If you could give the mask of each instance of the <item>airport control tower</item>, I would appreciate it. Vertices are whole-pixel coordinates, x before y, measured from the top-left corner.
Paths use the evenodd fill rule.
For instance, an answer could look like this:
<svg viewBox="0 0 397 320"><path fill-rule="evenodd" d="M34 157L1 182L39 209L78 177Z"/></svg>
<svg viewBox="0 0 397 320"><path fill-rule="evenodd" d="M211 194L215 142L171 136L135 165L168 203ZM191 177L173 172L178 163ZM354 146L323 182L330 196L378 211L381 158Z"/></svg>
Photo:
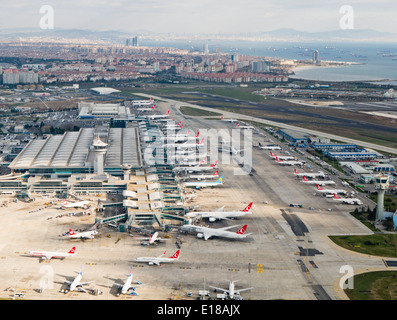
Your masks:
<svg viewBox="0 0 397 320"><path fill-rule="evenodd" d="M131 170L132 166L128 164L123 164L122 167L123 172L124 176L124 180L130 180L130 178Z"/></svg>
<svg viewBox="0 0 397 320"><path fill-rule="evenodd" d="M99 175L103 175L104 173L104 156L106 153L108 144L104 142L97 136L95 136L93 140L92 145L94 149L95 154L94 171L95 173Z"/></svg>
<svg viewBox="0 0 397 320"><path fill-rule="evenodd" d="M378 190L378 198L376 216L376 221L382 220L383 219L384 205L384 195L389 186L389 183L388 176L384 176L380 175L375 178L375 189Z"/></svg>

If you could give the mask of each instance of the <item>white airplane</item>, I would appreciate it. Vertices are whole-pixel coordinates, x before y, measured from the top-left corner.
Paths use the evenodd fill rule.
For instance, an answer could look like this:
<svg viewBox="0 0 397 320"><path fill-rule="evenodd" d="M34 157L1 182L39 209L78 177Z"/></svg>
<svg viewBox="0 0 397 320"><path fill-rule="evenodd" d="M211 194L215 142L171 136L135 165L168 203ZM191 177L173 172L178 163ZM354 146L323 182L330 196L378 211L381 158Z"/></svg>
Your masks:
<svg viewBox="0 0 397 320"><path fill-rule="evenodd" d="M217 181L196 181L198 182L191 181L187 181L183 183L184 187L193 187L198 189L206 187L212 187L219 186L223 184L223 177L225 176L221 176Z"/></svg>
<svg viewBox="0 0 397 320"><path fill-rule="evenodd" d="M242 149L238 149L233 146L230 145L230 143L223 139L222 140L222 152L228 152L228 153L236 155L239 154L244 151L248 149L246 148Z"/></svg>
<svg viewBox="0 0 397 320"><path fill-rule="evenodd" d="M337 201L347 204L358 205L362 205L362 201L360 199L356 198L340 198L336 195L338 194L334 194L334 200Z"/></svg>
<svg viewBox="0 0 397 320"><path fill-rule="evenodd" d="M167 148L174 148L179 149L199 147L203 145L204 139L203 137L199 142L192 142L174 143L167 143L163 145Z"/></svg>
<svg viewBox="0 0 397 320"><path fill-rule="evenodd" d="M114 283L114 285L117 285L119 290L121 294L128 295L126 294L135 295L139 295L135 292L135 288L136 287L132 286L132 281L133 277L132 272L131 270L130 273L128 277L124 283L122 284L118 283ZM139 285L143 284L139 281L135 281L136 282L135 284Z"/></svg>
<svg viewBox="0 0 397 320"><path fill-rule="evenodd" d="M174 142L190 140L197 140L195 139L199 136L199 132L194 136L188 136L188 132L187 134L179 134L179 133L175 135L168 135L160 138L160 140L165 141L174 141Z"/></svg>
<svg viewBox="0 0 397 320"><path fill-rule="evenodd" d="M66 208L86 208L89 203L90 203L89 201L85 201L75 202L74 203L66 201L64 198L61 205Z"/></svg>
<svg viewBox="0 0 397 320"><path fill-rule="evenodd" d="M259 148L265 150L281 150L281 147L279 146L274 145L270 145L262 146L260 142L259 144Z"/></svg>
<svg viewBox="0 0 397 320"><path fill-rule="evenodd" d="M141 241L141 245L148 245L157 244L159 242L169 240L164 238L159 237L159 233L157 232L156 231L153 235L149 235L149 237L141 238L137 238L133 237L134 239L139 240L146 240L142 242Z"/></svg>
<svg viewBox="0 0 397 320"><path fill-rule="evenodd" d="M221 120L229 122L237 122L238 120L230 118L229 119L225 119L222 115L221 118Z"/></svg>
<svg viewBox="0 0 397 320"><path fill-rule="evenodd" d="M348 192L346 190L342 189L325 189L321 188L317 183L316 187L318 192L328 194L347 194Z"/></svg>
<svg viewBox="0 0 397 320"><path fill-rule="evenodd" d="M158 119L167 118L169 116L169 112L170 112L168 109L167 113L166 113L163 115L149 115L145 117L150 120Z"/></svg>
<svg viewBox="0 0 397 320"><path fill-rule="evenodd" d="M183 225L180 229L187 232L196 232L198 238L203 238L205 241L212 237L218 237L230 239L243 239L252 233L246 234L245 233L247 226L246 224L236 232L229 231L227 230L232 228L237 227L237 225L221 228L215 229L206 227L191 225Z"/></svg>
<svg viewBox="0 0 397 320"><path fill-rule="evenodd" d="M83 287L83 286L93 282L95 281L84 282L80 282L82 278L82 272L80 271L79 273L72 282L70 281L65 281L65 283L67 283L70 291L81 291L86 293L87 292Z"/></svg>
<svg viewBox="0 0 397 320"><path fill-rule="evenodd" d="M294 169L294 174L299 177L303 177L303 176L312 178L319 177L326 177L326 174L324 172L320 171L316 173L309 173L311 172L303 173L299 173L297 169Z"/></svg>
<svg viewBox="0 0 397 320"><path fill-rule="evenodd" d="M254 129L254 127L252 126L243 126L238 123L237 122L237 127L240 129Z"/></svg>
<svg viewBox="0 0 397 320"><path fill-rule="evenodd" d="M99 233L95 230L90 230L82 232L75 233L72 229L69 229L69 238L72 239L92 239L95 237L93 236Z"/></svg>
<svg viewBox="0 0 397 320"><path fill-rule="evenodd" d="M308 180L304 175L303 178L302 182L308 184L325 185L334 185L335 183L334 181L328 180L323 180L325 181L319 180Z"/></svg>
<svg viewBox="0 0 397 320"><path fill-rule="evenodd" d="M185 178L191 179L195 179L199 180L204 179L210 179L217 178L218 176L219 171L216 171L214 174L210 175L203 175L205 174L199 175L190 175L187 177Z"/></svg>
<svg viewBox="0 0 397 320"><path fill-rule="evenodd" d="M272 153L274 152L270 151L270 155L273 159L277 159L277 158L282 161L292 160L296 160L296 157L292 156L278 156Z"/></svg>
<svg viewBox="0 0 397 320"><path fill-rule="evenodd" d="M276 160L278 164L285 166L289 166L296 165L302 166L306 163L305 162L292 160L282 161L277 157L276 156Z"/></svg>
<svg viewBox="0 0 397 320"><path fill-rule="evenodd" d="M154 110L155 106L154 104L153 106L149 108L139 107L138 106L137 111L149 111Z"/></svg>
<svg viewBox="0 0 397 320"><path fill-rule="evenodd" d="M204 171L208 171L213 170L217 168L218 161L216 161L208 167L202 167L198 165L196 166L190 166L176 167L172 169L176 172L181 172L190 173Z"/></svg>
<svg viewBox="0 0 397 320"><path fill-rule="evenodd" d="M41 260L50 260L54 258L60 259L64 260L63 259L67 257L76 255L75 249L77 248L73 247L69 252L65 253L56 251L57 252L43 251L32 251L28 252L28 256L39 257L40 257Z"/></svg>
<svg viewBox="0 0 397 320"><path fill-rule="evenodd" d="M144 262L149 264L150 265L155 265L153 264L160 266L161 263L164 263L173 262L177 260L179 260L179 256L180 250L177 250L175 254L170 257L163 257L165 253L165 252L161 255L157 257L139 257L134 260L137 262Z"/></svg>
<svg viewBox="0 0 397 320"><path fill-rule="evenodd" d="M234 283L238 281L237 279L236 281L230 280L229 285L229 289L225 289L212 286L209 287L214 289L222 291L229 299L241 300L240 292L251 290L253 288L248 288L236 290L235 289Z"/></svg>
<svg viewBox="0 0 397 320"><path fill-rule="evenodd" d="M224 207L219 208L219 209L214 212L190 212L186 214L187 217L192 218L204 218L209 219L210 222L215 222L213 221L225 219L226 220L230 220L230 218L235 218L244 216L248 214L252 214L251 209L253 202L252 202L246 206L243 210L239 211L231 211L227 212L223 211Z"/></svg>
<svg viewBox="0 0 397 320"><path fill-rule="evenodd" d="M152 97L148 100L133 100L131 101L133 105L151 105L155 102L154 101Z"/></svg>

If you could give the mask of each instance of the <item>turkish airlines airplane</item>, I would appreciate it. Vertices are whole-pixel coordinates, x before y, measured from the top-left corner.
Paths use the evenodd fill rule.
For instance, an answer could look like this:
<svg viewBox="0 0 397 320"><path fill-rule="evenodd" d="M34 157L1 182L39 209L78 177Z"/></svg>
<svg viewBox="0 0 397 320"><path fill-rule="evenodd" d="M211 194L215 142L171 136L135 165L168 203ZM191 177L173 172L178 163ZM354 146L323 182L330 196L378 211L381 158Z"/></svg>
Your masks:
<svg viewBox="0 0 397 320"><path fill-rule="evenodd" d="M191 179L199 179L197 180L206 179L210 179L217 178L218 176L219 171L216 171L214 174L210 175L203 175L205 174L199 175L190 175L186 178Z"/></svg>
<svg viewBox="0 0 397 320"><path fill-rule="evenodd" d="M170 111L168 109L167 113L166 113L163 115L149 115L145 117L150 120L158 119L167 118L169 115Z"/></svg>
<svg viewBox="0 0 397 320"><path fill-rule="evenodd" d="M185 171L185 173L190 173L194 172L207 171L213 170L217 168L218 161L216 161L208 167L200 166L201 165L193 166L175 167L173 170L177 172L180 172Z"/></svg>
<svg viewBox="0 0 397 320"><path fill-rule="evenodd" d="M232 220L229 218L235 218L244 216L250 214L252 214L251 209L253 202L252 202L246 206L243 210L239 211L229 211L227 212L223 211L224 207L219 208L219 209L214 212L190 212L186 214L186 217L193 218L202 218L209 219L210 222L213 222L217 220Z"/></svg>
<svg viewBox="0 0 397 320"><path fill-rule="evenodd" d="M43 260L50 260L54 258L60 259L64 260L63 259L67 257L76 255L75 249L77 248L73 247L69 252L65 253L56 251L57 252L43 251L31 251L27 254L30 256L36 257L40 257L42 261Z"/></svg>
<svg viewBox="0 0 397 320"><path fill-rule="evenodd" d="M226 296L230 299L234 300L238 300L242 299L240 296L240 292L251 290L253 288L248 288L236 290L234 285L238 280L235 281L231 280L230 280L228 289L218 288L219 287L210 286L210 288L212 288L216 290L219 290L226 294Z"/></svg>
<svg viewBox="0 0 397 320"><path fill-rule="evenodd" d="M206 187L212 187L219 186L223 184L223 177L225 176L221 176L217 181L199 181L195 182L193 181L187 181L183 183L184 187L192 187L198 189Z"/></svg>
<svg viewBox="0 0 397 320"><path fill-rule="evenodd" d="M276 156L276 160L279 165L288 166L296 165L301 166L303 166L305 163L306 162L291 160L282 161L277 157Z"/></svg>
<svg viewBox="0 0 397 320"><path fill-rule="evenodd" d="M277 159L277 158L282 161L292 160L296 160L296 157L292 156L278 156L272 153L274 152L270 151L270 155L272 158Z"/></svg>
<svg viewBox="0 0 397 320"><path fill-rule="evenodd" d="M316 187L318 192L328 194L347 194L348 192L346 190L342 189L325 189L321 188L317 183Z"/></svg>
<svg viewBox="0 0 397 320"><path fill-rule="evenodd" d="M270 145L262 146L259 142L259 148L265 150L281 150L281 147L279 146L274 145Z"/></svg>
<svg viewBox="0 0 397 320"><path fill-rule="evenodd" d="M161 263L171 263L177 260L179 260L179 256L180 250L177 250L174 255L173 255L170 257L163 257L165 254L165 252L161 255L157 257L139 257L134 260L137 262L144 262L149 264L150 265L156 265L160 266Z"/></svg>
<svg viewBox="0 0 397 320"><path fill-rule="evenodd" d="M117 285L119 290L121 294L128 295L126 294L136 295L134 296L139 295L135 292L135 288L132 284L133 277L132 272L131 270L130 273L128 277L124 283L122 284L118 283L114 283L114 285ZM137 285L140 285L143 284L139 281L135 281L136 286Z"/></svg>
<svg viewBox="0 0 397 320"><path fill-rule="evenodd" d="M188 142L180 143L172 143L164 144L165 147L170 148L174 148L178 149L183 148L189 148L198 147L202 145L203 145L204 139L203 137L199 142L191 142L193 143Z"/></svg>
<svg viewBox="0 0 397 320"><path fill-rule="evenodd" d="M72 239L92 239L95 237L93 236L99 233L95 230L91 230L82 232L75 233L72 229L69 229L69 238Z"/></svg>
<svg viewBox="0 0 397 320"><path fill-rule="evenodd" d="M299 173L297 169L294 169L294 173L296 176L303 177L303 176L312 178L319 177L326 177L326 174L324 172L320 171L316 173L309 173L311 172L303 173Z"/></svg>
<svg viewBox="0 0 397 320"><path fill-rule="evenodd" d="M87 293L87 292L83 287L83 286L93 282L95 281L84 282L80 282L82 278L82 272L80 271L79 273L72 282L69 281L65 281L65 283L67 283L70 291L81 291Z"/></svg>
<svg viewBox="0 0 397 320"><path fill-rule="evenodd" d="M237 227L237 225L221 228L215 229L206 227L191 225L183 225L180 229L187 232L196 232L198 238L203 238L205 241L212 237L218 237L230 239L243 239L252 233L245 234L246 229L248 225L245 225L236 232L229 231L227 230L232 228Z"/></svg>
<svg viewBox="0 0 397 320"><path fill-rule="evenodd" d="M66 208L86 208L89 203L91 202L87 201L73 202L75 203L69 202L64 199L61 205Z"/></svg>
<svg viewBox="0 0 397 320"><path fill-rule="evenodd" d="M303 178L302 182L308 184L325 185L334 185L335 183L334 181L328 180L323 180L325 181L319 180L308 180L304 175Z"/></svg>
<svg viewBox="0 0 397 320"><path fill-rule="evenodd" d="M362 201L360 199L356 198L339 198L335 193L334 196L333 200L338 201L347 204L358 205L362 205Z"/></svg>
<svg viewBox="0 0 397 320"><path fill-rule="evenodd" d="M221 120L229 122L237 122L237 119L231 119L233 118L226 119L222 116L221 115Z"/></svg>
<svg viewBox="0 0 397 320"><path fill-rule="evenodd" d="M230 143L223 139L222 140L222 152L228 152L228 153L236 155L239 154L244 151L248 149L246 148L242 149L238 149L233 146L230 145Z"/></svg>

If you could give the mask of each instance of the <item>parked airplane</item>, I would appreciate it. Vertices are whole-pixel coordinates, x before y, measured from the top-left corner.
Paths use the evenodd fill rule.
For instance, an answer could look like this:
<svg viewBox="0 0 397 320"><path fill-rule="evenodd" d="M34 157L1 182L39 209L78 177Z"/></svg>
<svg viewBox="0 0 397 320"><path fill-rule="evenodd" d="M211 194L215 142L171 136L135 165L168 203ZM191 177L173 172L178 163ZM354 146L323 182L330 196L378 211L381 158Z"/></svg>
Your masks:
<svg viewBox="0 0 397 320"><path fill-rule="evenodd" d="M222 116L221 115L221 120L229 122L237 122L237 120L235 119L231 119L233 118L226 119Z"/></svg>
<svg viewBox="0 0 397 320"><path fill-rule="evenodd" d="M316 187L318 192L328 194L347 194L348 192L346 190L342 189L325 189L321 188L317 183Z"/></svg>
<svg viewBox="0 0 397 320"><path fill-rule="evenodd" d="M197 180L206 179L212 179L218 177L218 172L220 171L216 171L214 174L210 175L203 175L205 174L199 175L190 175L187 177L185 178L192 179L199 179Z"/></svg>
<svg viewBox="0 0 397 320"><path fill-rule="evenodd" d="M281 150L281 147L280 146L272 145L268 145L264 146L260 144L262 143L259 143L259 148L265 150Z"/></svg>
<svg viewBox="0 0 397 320"><path fill-rule="evenodd" d="M295 165L302 166L306 163L302 161L289 160L287 161L281 161L277 156L276 159L277 163L284 166L284 165L286 166L290 166Z"/></svg>
<svg viewBox="0 0 397 320"><path fill-rule="evenodd" d="M223 177L225 176L221 176L217 181L195 181L197 182L192 181L188 181L184 182L184 187L193 187L198 189L206 187L212 187L219 186L223 184Z"/></svg>
<svg viewBox="0 0 397 320"><path fill-rule="evenodd" d="M82 278L82 271L80 271L73 281L65 281L65 283L67 283L70 291L81 291L86 293L87 292L83 287L83 286L93 282L95 281L84 282L80 282Z"/></svg>
<svg viewBox="0 0 397 320"><path fill-rule="evenodd" d="M222 291L226 296L227 298L237 300L241 300L240 292L251 290L253 288L248 288L236 290L235 289L234 283L238 281L237 279L236 281L230 280L229 285L229 289L225 289L212 286L209 287L214 289Z"/></svg>
<svg viewBox="0 0 397 320"><path fill-rule="evenodd" d="M346 204L358 205L362 205L362 201L360 199L356 198L339 198L335 193L333 198L335 201L339 201Z"/></svg>
<svg viewBox="0 0 397 320"><path fill-rule="evenodd" d="M169 240L164 238L159 237L159 233L157 232L156 231L153 235L149 235L149 237L141 238L135 238L134 236L134 239L139 240L146 240L142 242L141 241L141 245L147 245L158 244L158 242Z"/></svg>
<svg viewBox="0 0 397 320"><path fill-rule="evenodd" d="M243 210L239 211L229 211L227 212L223 211L224 207L219 208L219 209L214 212L190 212L186 214L187 217L192 218L204 218L209 219L210 222L215 222L213 221L225 219L226 220L230 220L230 218L235 218L244 216L248 214L252 214L251 209L253 202L252 202L246 206Z"/></svg>
<svg viewBox="0 0 397 320"><path fill-rule="evenodd" d="M75 249L77 248L73 247L69 252L65 253L56 251L57 252L43 251L32 251L28 252L28 255L31 256L36 257L40 257L41 260L50 260L54 258L60 259L64 260L63 259L67 257L76 255Z"/></svg>
<svg viewBox="0 0 397 320"><path fill-rule="evenodd" d="M216 169L218 164L218 161L216 161L208 167L200 167L200 165L199 165L192 167L187 166L185 167L175 167L173 170L178 173L178 172L182 172L185 171L185 173L199 172L202 171L208 171Z"/></svg>
<svg viewBox="0 0 397 320"><path fill-rule="evenodd" d="M308 180L304 175L303 177L303 183L309 184L324 185L331 185L335 184L335 182L331 180Z"/></svg>
<svg viewBox="0 0 397 320"><path fill-rule="evenodd" d="M164 144L165 147L170 148L174 148L178 149L183 148L190 148L199 147L203 145L204 139L203 137L199 142L192 142L174 143L168 143Z"/></svg>
<svg viewBox="0 0 397 320"><path fill-rule="evenodd" d="M163 115L150 115L146 116L146 118L151 120L158 119L167 118L169 116L169 112L170 112L168 109L167 113L166 113Z"/></svg>
<svg viewBox="0 0 397 320"><path fill-rule="evenodd" d="M139 257L134 260L137 262L144 262L149 264L150 265L155 265L153 264L160 266L161 263L175 262L174 261L179 259L179 256L180 250L177 250L175 254L170 257L163 257L165 253L165 252L161 255L157 257Z"/></svg>
<svg viewBox="0 0 397 320"><path fill-rule="evenodd" d="M206 227L191 225L183 225L180 229L187 232L196 232L198 238L204 238L205 241L212 237L218 237L230 239L243 239L252 233L246 234L245 233L247 226L245 225L236 232L229 231L227 230L232 228L237 227L237 225L221 228L215 229Z"/></svg>
<svg viewBox="0 0 397 320"><path fill-rule="evenodd" d="M270 155L272 158L277 159L277 158L282 161L292 160L296 160L296 157L292 156L278 156L272 153L274 152L270 151Z"/></svg>
<svg viewBox="0 0 397 320"><path fill-rule="evenodd" d="M138 295L135 291L135 287L132 286L132 281L133 277L131 269L128 277L124 283L122 284L118 283L114 283L114 285L117 285L119 290L121 294L123 294L128 295L126 294L134 295ZM139 285L143 284L139 281L135 281L135 284Z"/></svg>
<svg viewBox="0 0 397 320"><path fill-rule="evenodd" d="M87 206L87 205L91 202L87 201L73 202L75 203L69 202L64 199L62 202L61 206L67 208L86 208Z"/></svg>
<svg viewBox="0 0 397 320"><path fill-rule="evenodd" d="M311 172L303 173L299 173L297 169L294 169L294 172L296 176L303 177L303 176L312 178L319 177L326 177L326 174L324 172L320 171L316 173L309 173Z"/></svg>
<svg viewBox="0 0 397 320"><path fill-rule="evenodd" d="M245 150L247 150L247 148L243 149L238 149L233 146L230 145L230 143L223 139L222 140L222 147L221 151L224 152L228 152L228 153L236 155L239 154Z"/></svg>
<svg viewBox="0 0 397 320"><path fill-rule="evenodd" d="M69 229L69 238L74 239L92 239L95 237L93 236L99 233L95 230L91 230L82 232L75 233L72 229Z"/></svg>
<svg viewBox="0 0 397 320"><path fill-rule="evenodd" d="M238 123L237 122L237 127L240 129L254 129L254 127L252 126L243 126Z"/></svg>

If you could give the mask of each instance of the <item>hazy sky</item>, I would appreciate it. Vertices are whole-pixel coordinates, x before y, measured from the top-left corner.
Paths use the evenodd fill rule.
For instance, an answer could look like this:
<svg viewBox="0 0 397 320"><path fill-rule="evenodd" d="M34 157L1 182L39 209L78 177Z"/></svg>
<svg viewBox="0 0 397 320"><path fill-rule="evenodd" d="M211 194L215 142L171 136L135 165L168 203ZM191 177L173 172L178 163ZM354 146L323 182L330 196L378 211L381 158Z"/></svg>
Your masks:
<svg viewBox="0 0 397 320"><path fill-rule="evenodd" d="M38 11L42 5L51 5L54 10L54 28L73 28L95 30L122 30L126 31L145 30L156 32L218 33L267 31L283 28L291 28L303 31L327 31L339 29L339 21L343 15L339 11L342 5L350 5L354 11L354 29L372 29L380 31L397 32L397 0L391 0L284 0L112 0L50 0L46 1L28 0L0 0L0 30L9 28L28 27L38 28L42 14Z"/></svg>

